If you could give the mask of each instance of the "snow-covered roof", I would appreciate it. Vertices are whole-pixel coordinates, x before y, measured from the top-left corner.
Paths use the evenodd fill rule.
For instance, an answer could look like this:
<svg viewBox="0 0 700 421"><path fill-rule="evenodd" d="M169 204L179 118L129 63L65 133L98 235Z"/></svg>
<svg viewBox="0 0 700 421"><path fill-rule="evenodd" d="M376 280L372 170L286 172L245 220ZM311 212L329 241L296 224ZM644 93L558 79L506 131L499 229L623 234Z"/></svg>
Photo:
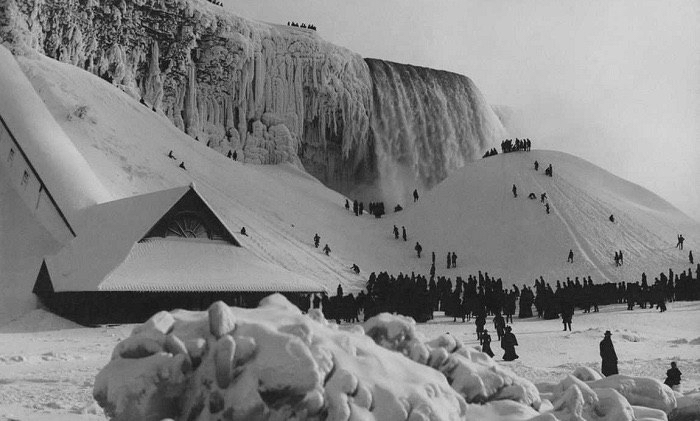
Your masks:
<svg viewBox="0 0 700 421"><path fill-rule="evenodd" d="M127 259L112 272L99 285L97 290L104 291L226 291L249 292L317 292L325 291L324 287L304 277L262 261L246 249L219 242L203 241L185 241L177 239L154 239L138 243L132 248Z"/></svg>
<svg viewBox="0 0 700 421"><path fill-rule="evenodd" d="M0 44L0 116L38 174L44 184L72 225L79 219L81 210L96 203L111 200L111 196L100 182L85 159L53 117L22 71L9 50Z"/></svg>
<svg viewBox="0 0 700 421"><path fill-rule="evenodd" d="M143 239L154 226L190 192L194 192L204 205L216 216L211 208L196 190L193 184L103 203L88 208L78 236L57 254L45 259L54 292L81 291L264 291L301 292L324 291L323 286L265 262L240 246L232 232L218 216L216 217L231 238L232 242L197 239L165 238Z"/></svg>

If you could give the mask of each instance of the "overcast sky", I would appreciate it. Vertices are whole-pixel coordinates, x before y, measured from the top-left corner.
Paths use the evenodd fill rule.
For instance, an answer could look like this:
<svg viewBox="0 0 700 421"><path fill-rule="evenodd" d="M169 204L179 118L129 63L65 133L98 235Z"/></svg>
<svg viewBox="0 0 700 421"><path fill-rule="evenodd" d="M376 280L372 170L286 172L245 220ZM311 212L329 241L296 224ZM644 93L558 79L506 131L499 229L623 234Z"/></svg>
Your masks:
<svg viewBox="0 0 700 421"><path fill-rule="evenodd" d="M228 9L253 19L284 24L288 21L314 23L323 38L367 57L378 58L457 72L472 78L491 104L514 106L520 116L516 135L531 137L535 147L566 151L588 160L622 177L648 188L668 200L694 218L700 221L700 0L660 1L601 0L597 1L541 0L534 1L408 0L224 0Z"/></svg>

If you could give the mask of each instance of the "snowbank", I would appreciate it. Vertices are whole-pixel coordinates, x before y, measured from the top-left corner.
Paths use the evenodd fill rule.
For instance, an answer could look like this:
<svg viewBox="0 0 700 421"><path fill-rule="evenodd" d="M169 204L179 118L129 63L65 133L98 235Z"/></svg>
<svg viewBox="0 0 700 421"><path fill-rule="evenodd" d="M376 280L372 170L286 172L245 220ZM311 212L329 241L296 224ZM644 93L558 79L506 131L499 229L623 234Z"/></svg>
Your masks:
<svg viewBox="0 0 700 421"><path fill-rule="evenodd" d="M63 318L43 309L36 309L4 325L0 326L0 333L17 333L40 332L58 330L82 328L82 326L69 320Z"/></svg>
<svg viewBox="0 0 700 421"><path fill-rule="evenodd" d="M541 384L538 389L529 381L517 376L477 350L466 348L448 334L426 342L415 332L415 321L404 317L382 314L359 326L343 329L326 321L317 309L305 316L279 294L265 298L257 309L240 309L217 302L206 312L183 311L161 312L133 330L132 335L116 346L110 363L97 375L93 395L108 416L115 420L161 420L270 419L455 420L459 419L564 421L573 420L666 420L666 413L658 408L660 401L653 379L616 376L587 383L571 374L557 384ZM578 376L595 377L591 371L577 370Z"/></svg>

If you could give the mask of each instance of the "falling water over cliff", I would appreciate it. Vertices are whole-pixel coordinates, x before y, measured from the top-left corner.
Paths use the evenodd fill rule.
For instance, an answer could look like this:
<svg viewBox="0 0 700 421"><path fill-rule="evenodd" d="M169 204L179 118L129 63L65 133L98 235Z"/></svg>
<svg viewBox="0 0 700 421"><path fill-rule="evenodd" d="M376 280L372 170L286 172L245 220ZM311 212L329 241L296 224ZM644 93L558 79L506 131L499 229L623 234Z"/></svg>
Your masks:
<svg viewBox="0 0 700 421"><path fill-rule="evenodd" d="M414 188L430 188L447 177L451 171L479 157L505 135L505 130L494 112L472 81L467 77L449 72L373 59L365 59L369 67L373 85L373 109L370 122L375 148L379 181L383 197L390 202L404 203Z"/></svg>

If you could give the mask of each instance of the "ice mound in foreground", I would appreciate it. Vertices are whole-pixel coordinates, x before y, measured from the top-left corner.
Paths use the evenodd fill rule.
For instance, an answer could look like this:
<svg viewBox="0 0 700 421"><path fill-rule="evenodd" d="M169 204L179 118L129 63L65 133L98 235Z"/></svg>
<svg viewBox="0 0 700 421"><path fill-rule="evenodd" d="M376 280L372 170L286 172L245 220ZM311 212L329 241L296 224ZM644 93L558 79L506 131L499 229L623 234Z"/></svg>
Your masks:
<svg viewBox="0 0 700 421"><path fill-rule="evenodd" d="M283 420L287 419L338 420L549 420L666 420L666 413L672 409L665 390L642 379L619 376L586 382L573 375L556 384L533 385L477 350L466 348L448 334L424 342L416 333L414 320L405 317L382 314L359 326L343 329L326 321L317 309L305 315L280 295L272 295L263 300L255 310L230 307L221 302L214 303L207 312L182 311L161 312L133 330L132 335L116 345L109 364L97 375L93 395L112 420Z"/></svg>

